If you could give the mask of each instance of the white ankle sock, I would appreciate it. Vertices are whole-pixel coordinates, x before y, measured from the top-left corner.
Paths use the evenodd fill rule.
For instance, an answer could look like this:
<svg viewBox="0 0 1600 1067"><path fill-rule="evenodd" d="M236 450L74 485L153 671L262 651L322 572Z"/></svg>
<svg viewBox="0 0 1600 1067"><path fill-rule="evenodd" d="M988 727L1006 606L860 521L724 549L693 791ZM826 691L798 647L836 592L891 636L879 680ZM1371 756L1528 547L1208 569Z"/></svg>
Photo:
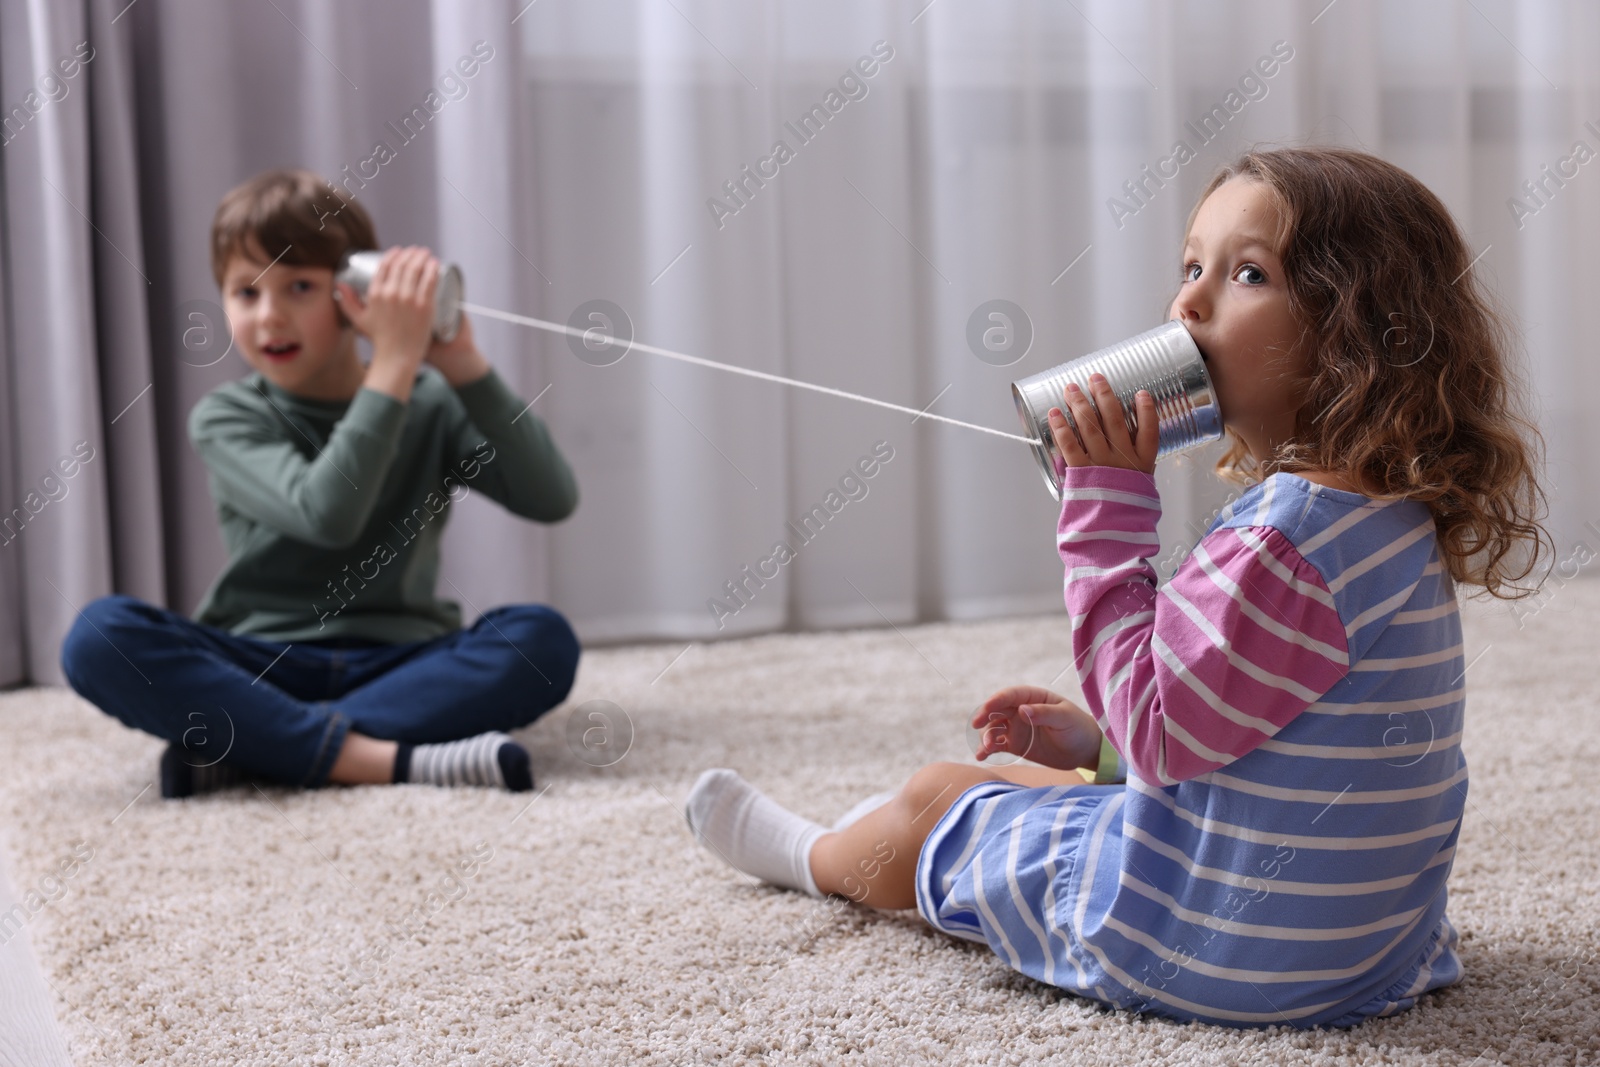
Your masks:
<svg viewBox="0 0 1600 1067"><path fill-rule="evenodd" d="M757 790L732 770L718 769L705 772L697 781L686 802L685 813L694 835L727 863L766 882L786 888L801 890L813 896L821 896L810 871L809 858L813 846L826 829L789 811Z"/></svg>
<svg viewBox="0 0 1600 1067"><path fill-rule="evenodd" d="M867 814L886 804L897 795L892 791L872 795L861 801L844 814L833 824L832 829L836 831L845 829Z"/></svg>

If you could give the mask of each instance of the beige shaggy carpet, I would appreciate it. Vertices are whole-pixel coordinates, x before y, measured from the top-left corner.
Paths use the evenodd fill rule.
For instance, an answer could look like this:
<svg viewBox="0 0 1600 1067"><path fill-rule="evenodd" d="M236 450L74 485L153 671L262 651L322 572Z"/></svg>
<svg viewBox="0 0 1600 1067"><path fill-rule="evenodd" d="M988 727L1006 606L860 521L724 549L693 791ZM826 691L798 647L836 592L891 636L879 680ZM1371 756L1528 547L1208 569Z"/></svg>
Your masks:
<svg viewBox="0 0 1600 1067"><path fill-rule="evenodd" d="M534 753L537 795L410 786L294 792L248 788L186 802L162 802L151 787L160 744L121 727L62 689L0 695L6 773L0 776L0 817L11 880L19 895L35 894L25 929L77 1064L535 1064L838 1063L1571 1064L1600 1062L1600 820L1595 819L1600 581L1559 584L1521 613L1468 605L1470 803L1450 889L1466 979L1401 1016L1344 1032L1242 1032L1117 1015L1013 974L985 949L931 933L913 913L868 914L749 884L691 842L679 806L702 768L732 765L798 810L831 820L862 795L895 785L926 760L970 757L963 718L990 690L1015 681L1049 683L1068 663L1061 617L754 639L718 645L629 647L588 653L571 703L523 734Z"/></svg>

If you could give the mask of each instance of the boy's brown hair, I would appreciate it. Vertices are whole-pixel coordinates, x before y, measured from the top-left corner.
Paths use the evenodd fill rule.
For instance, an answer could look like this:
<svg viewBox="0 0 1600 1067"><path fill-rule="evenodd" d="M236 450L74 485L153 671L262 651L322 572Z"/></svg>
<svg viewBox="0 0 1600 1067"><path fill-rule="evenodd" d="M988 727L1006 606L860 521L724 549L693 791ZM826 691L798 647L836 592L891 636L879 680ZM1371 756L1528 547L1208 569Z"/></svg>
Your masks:
<svg viewBox="0 0 1600 1067"><path fill-rule="evenodd" d="M1219 171L1201 192L1195 208L1222 183L1234 177L1263 183L1281 212L1280 253L1287 277L1289 301L1309 348L1310 378L1293 437L1262 465L1254 464L1237 436L1218 465L1223 475L1248 482L1272 471L1324 470L1341 472L1363 494L1377 500L1412 499L1425 503L1433 516L1445 567L1452 578L1509 599L1533 593L1537 570L1553 545L1541 524L1546 499L1537 479L1543 439L1525 413L1525 389L1514 359L1514 331L1479 282L1472 252L1444 204L1413 175L1371 154L1336 147L1299 147L1248 152Z"/></svg>
<svg viewBox="0 0 1600 1067"><path fill-rule="evenodd" d="M285 169L264 172L225 193L216 211L211 232L211 251L214 276L220 288L229 260L238 253L267 262L338 269L346 252L378 248L374 225L364 207L309 170Z"/></svg>

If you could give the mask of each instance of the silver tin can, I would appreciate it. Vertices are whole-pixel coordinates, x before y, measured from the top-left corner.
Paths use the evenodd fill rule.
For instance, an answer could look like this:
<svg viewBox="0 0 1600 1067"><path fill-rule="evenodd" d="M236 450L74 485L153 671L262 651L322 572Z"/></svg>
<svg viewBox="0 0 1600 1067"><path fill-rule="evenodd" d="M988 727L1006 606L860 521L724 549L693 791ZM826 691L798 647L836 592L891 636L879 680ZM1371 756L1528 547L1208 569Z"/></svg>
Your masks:
<svg viewBox="0 0 1600 1067"><path fill-rule="evenodd" d="M1049 427L1048 414L1052 407L1060 407L1071 423L1072 417L1064 402L1065 385L1071 380L1088 394L1090 376L1097 372L1103 374L1120 402L1130 431L1134 428L1133 403L1138 390L1149 390L1155 402L1159 423L1159 457L1178 452L1221 438L1223 430L1222 416L1204 360L1182 321L1176 320L1012 384L1015 405L1027 432L1038 439L1034 452L1050 492L1059 500L1062 488L1055 469L1059 454Z"/></svg>
<svg viewBox="0 0 1600 1067"><path fill-rule="evenodd" d="M445 343L453 340L459 331L461 320L460 303L464 295L464 280L460 269L455 263L441 263L436 290L433 337ZM384 254L379 251L360 251L347 254L343 265L336 275L336 280L350 284L364 300L370 283Z"/></svg>

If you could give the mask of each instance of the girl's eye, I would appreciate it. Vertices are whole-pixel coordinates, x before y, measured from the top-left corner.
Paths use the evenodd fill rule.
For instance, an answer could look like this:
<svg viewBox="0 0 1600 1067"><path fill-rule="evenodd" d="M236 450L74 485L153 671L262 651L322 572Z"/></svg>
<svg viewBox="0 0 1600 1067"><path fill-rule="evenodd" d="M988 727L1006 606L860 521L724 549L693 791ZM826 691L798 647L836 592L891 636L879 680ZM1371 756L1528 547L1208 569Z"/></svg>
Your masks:
<svg viewBox="0 0 1600 1067"><path fill-rule="evenodd" d="M249 286L244 286L236 290L235 294L239 299L246 300L253 299L256 294L256 288Z"/></svg>
<svg viewBox="0 0 1600 1067"><path fill-rule="evenodd" d="M1190 263L1185 266L1183 273L1185 281L1192 281L1196 279L1195 272L1199 270L1199 263Z"/></svg>
<svg viewBox="0 0 1600 1067"><path fill-rule="evenodd" d="M315 283L308 280L302 279L294 282L292 287L295 292L299 293L303 293L315 291L316 287Z"/></svg>
<svg viewBox="0 0 1600 1067"><path fill-rule="evenodd" d="M1251 272L1256 276L1255 280L1247 282L1248 284L1257 285L1266 283L1266 274L1258 267L1252 264L1245 264L1236 272L1235 277L1238 278L1247 272Z"/></svg>

